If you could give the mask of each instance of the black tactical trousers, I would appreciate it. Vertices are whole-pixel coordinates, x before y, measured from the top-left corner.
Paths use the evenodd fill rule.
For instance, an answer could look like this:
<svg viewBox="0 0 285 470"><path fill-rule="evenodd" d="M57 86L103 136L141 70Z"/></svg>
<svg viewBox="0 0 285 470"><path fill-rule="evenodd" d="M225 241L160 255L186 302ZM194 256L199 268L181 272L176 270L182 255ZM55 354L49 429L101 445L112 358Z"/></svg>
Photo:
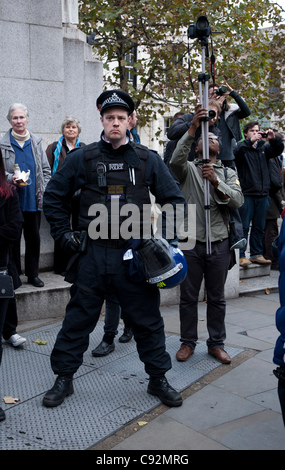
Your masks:
<svg viewBox="0 0 285 470"><path fill-rule="evenodd" d="M89 335L95 327L98 321L106 292L111 292L115 294L125 315L129 320L132 326L139 356L141 360L145 365L145 370L150 376L157 377L163 376L171 367L171 359L165 348L164 323L159 309L160 297L158 288L150 285L145 282L135 283L130 280L128 274L128 267L123 262L123 253L122 249L102 247L91 242L88 247L87 253L80 256L77 269L77 280L71 288L71 298L66 308L66 314L51 355L51 363L54 373L58 375L67 375L74 374L82 363L84 352L88 349Z"/></svg>

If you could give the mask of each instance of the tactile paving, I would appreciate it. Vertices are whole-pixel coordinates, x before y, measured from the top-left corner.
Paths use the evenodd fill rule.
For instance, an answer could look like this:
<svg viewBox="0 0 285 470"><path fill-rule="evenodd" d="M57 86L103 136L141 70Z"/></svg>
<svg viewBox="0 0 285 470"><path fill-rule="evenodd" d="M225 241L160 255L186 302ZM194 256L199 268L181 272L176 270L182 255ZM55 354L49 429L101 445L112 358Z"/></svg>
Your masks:
<svg viewBox="0 0 285 470"><path fill-rule="evenodd" d="M25 334L27 341L23 347L16 349L4 342L2 364L0 370L0 397L9 396L20 399L17 403L8 405L3 402L1 406L6 414L6 420L0 423L0 449L5 450L79 450L88 449L112 434L128 423L154 408L161 403L159 399L147 393L148 377L138 356L134 339L127 343L120 343L115 339L116 348L114 352L105 357L94 358L90 352L101 342L103 334L103 322L99 322L90 336L89 347L84 356L84 361L74 378L74 394L66 398L61 406L54 408L45 408L42 404L43 394L53 385L55 378L50 366L50 354L60 327L60 323L34 330ZM166 347L172 359L172 368L167 374L168 382L180 392L221 365L207 354L206 344L202 340L198 343L190 362L182 363L175 360L175 355L180 345L179 337L174 335L166 335ZM228 353L233 357L241 353L242 349L227 347ZM48 342L44 345L33 343L38 338ZM117 339L122 331L121 327Z"/></svg>

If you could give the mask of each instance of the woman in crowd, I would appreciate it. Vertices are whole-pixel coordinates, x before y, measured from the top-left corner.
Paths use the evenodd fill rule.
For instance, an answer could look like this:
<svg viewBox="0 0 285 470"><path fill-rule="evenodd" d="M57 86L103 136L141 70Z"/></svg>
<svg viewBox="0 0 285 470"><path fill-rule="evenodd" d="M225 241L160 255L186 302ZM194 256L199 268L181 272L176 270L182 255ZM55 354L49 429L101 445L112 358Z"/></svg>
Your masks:
<svg viewBox="0 0 285 470"><path fill-rule="evenodd" d="M63 121L61 127L61 136L58 141L56 141L49 145L46 150L47 157L51 168L52 175L61 168L69 151L75 148L84 146L85 144L80 141L79 137L82 127L79 120L72 116L67 116ZM54 271L55 273L64 275L69 258L67 254L63 252L58 243L54 242ZM79 205L80 194L75 194L71 202L72 226L74 230L76 230Z"/></svg>
<svg viewBox="0 0 285 470"><path fill-rule="evenodd" d="M44 283L38 278L40 250L40 228L43 194L46 186L50 178L50 168L41 138L32 133L27 130L28 118L29 114L26 105L19 103L15 103L10 106L7 117L11 127L0 141L0 147L2 151L4 165L8 182L14 184L17 188L21 208L24 220L23 226L23 230L25 242L25 274L28 278L28 282L37 287L43 287ZM14 173L14 165L19 164L20 171L26 172L30 171L30 185L23 185L22 181L17 179ZM21 271L20 236L14 252L16 265L20 275Z"/></svg>
<svg viewBox="0 0 285 470"><path fill-rule="evenodd" d="M14 287L15 289L21 285L21 282L15 265L13 261L13 256L10 248L12 243L18 240L21 232L23 219L19 204L19 200L17 192L14 186L9 185L7 182L2 156L1 149L0 150L0 267L3 268L8 267L8 274L13 277ZM9 302L16 302L12 299L0 298L0 363L1 365L2 353L2 341L1 341L3 330L6 321L6 315ZM0 421L5 419L5 412L0 408ZM0 274L0 287L1 285L1 277L4 274ZM19 339L21 337L17 335Z"/></svg>

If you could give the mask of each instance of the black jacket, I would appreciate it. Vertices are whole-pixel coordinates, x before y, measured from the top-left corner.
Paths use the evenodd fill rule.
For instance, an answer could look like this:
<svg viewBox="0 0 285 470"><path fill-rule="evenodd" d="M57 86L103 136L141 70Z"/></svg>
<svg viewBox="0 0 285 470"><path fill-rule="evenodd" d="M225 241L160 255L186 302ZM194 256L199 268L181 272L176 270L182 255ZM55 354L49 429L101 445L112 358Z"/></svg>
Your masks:
<svg viewBox="0 0 285 470"><path fill-rule="evenodd" d="M233 149L237 142L241 141L242 135L239 121L249 116L251 112L248 106L245 101L241 98L235 90L232 90L229 96L233 98L237 103L229 103L227 111L225 108L226 106L226 101L223 102L222 110L218 124L220 131L221 129L222 136L223 146L220 150L219 158L223 161L233 160Z"/></svg>
<svg viewBox="0 0 285 470"><path fill-rule="evenodd" d="M172 151L171 155L164 156L164 160L167 165L167 167L170 160L175 147L178 141L188 130L190 128L191 124L194 114L190 113L186 113L175 121L170 127L167 132L167 136L171 141L175 141ZM197 142L202 132L200 126L195 133L195 139L192 145L188 158L189 161L193 161L197 156L195 151L197 144ZM222 144L222 135L220 129L215 125L209 127L209 132L213 132L215 134L219 137L219 144L221 150Z"/></svg>
<svg viewBox="0 0 285 470"><path fill-rule="evenodd" d="M234 150L235 160L242 191L245 196L256 196L260 197L269 195L270 185L270 179L268 167L268 160L281 154L284 148L284 144L279 136L276 136L275 139L271 139L266 143L263 141L259 141L256 148L254 148L250 140L246 140L239 142Z"/></svg>
<svg viewBox="0 0 285 470"><path fill-rule="evenodd" d="M14 284L14 288L20 287L21 283L18 273L12 258L12 253L10 249L11 245L18 240L21 234L23 219L22 213L20 209L17 191L13 190L13 195L7 199L7 200L0 196L0 267L4 267L8 265L9 274L13 277Z"/></svg>
<svg viewBox="0 0 285 470"><path fill-rule="evenodd" d="M70 231L70 223L69 208L70 200L74 193L80 189L84 190L88 182L86 160L84 157L84 148L71 151L68 157L64 162L62 168L55 173L49 182L44 195L44 211L46 218L50 225L51 229L51 235L58 241L63 234ZM170 174L160 156L152 151L148 151L148 155L146 167L145 183L149 188L150 192L155 196L157 204L163 205L168 203L174 206L177 204L185 205L185 200L180 190ZM131 142L121 146L115 151L111 145L101 140L100 144L105 152L109 152L115 163L121 159L120 153L123 153L124 159L130 166L135 168L138 159L133 148L138 145ZM81 229L88 230L89 220L84 228L81 223ZM118 171L118 180L117 184L120 185L120 171ZM162 220L166 219L163 212ZM135 205L136 200L132 201Z"/></svg>

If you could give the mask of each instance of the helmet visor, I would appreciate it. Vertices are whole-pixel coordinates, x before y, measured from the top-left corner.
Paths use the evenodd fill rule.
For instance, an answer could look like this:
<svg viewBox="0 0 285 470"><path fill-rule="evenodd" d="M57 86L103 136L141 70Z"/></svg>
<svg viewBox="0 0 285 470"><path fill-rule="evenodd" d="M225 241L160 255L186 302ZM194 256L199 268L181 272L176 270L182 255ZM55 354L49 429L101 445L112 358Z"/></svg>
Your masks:
<svg viewBox="0 0 285 470"><path fill-rule="evenodd" d="M147 280L161 275L167 272L173 268L175 264L173 258L169 249L169 245L167 241L163 239L156 239L152 238L143 241L140 249L135 253L137 253L140 266L144 273Z"/></svg>

